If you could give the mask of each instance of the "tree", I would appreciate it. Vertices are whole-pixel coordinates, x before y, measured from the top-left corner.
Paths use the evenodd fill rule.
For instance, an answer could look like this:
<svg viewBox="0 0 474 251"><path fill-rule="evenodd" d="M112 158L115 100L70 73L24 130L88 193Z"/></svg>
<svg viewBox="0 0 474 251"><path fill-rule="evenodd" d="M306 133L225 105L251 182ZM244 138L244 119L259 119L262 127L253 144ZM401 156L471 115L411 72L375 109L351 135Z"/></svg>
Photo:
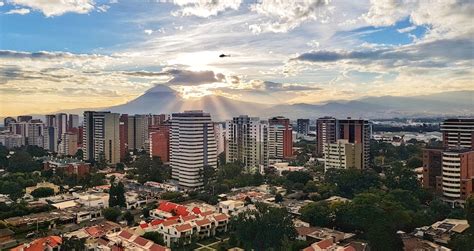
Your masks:
<svg viewBox="0 0 474 251"><path fill-rule="evenodd" d="M78 149L75 154L74 157L80 160L83 160L83 156L84 154L82 149Z"/></svg>
<svg viewBox="0 0 474 251"><path fill-rule="evenodd" d="M330 216L332 213L328 203L324 201L320 201L322 202L316 202L310 203L302 207L300 210L302 220L303 220L309 223L314 226L329 227L331 222Z"/></svg>
<svg viewBox="0 0 474 251"><path fill-rule="evenodd" d="M105 219L109 220L110 221L116 222L118 218L121 214L121 212L119 208L115 207L111 207L103 209L102 213Z"/></svg>
<svg viewBox="0 0 474 251"><path fill-rule="evenodd" d="M117 185L114 183L113 182L109 190L109 207L113 207L117 206L122 207L126 207L126 203L125 192L124 186L122 182L119 182Z"/></svg>
<svg viewBox="0 0 474 251"><path fill-rule="evenodd" d="M123 219L126 220L128 225L133 225L134 223L134 217L131 213L131 212L127 210L123 215Z"/></svg>
<svg viewBox="0 0 474 251"><path fill-rule="evenodd" d="M73 236L69 237L62 237L62 241L60 249L62 251L83 251L87 250L86 246L85 245L85 239L80 239L76 236Z"/></svg>
<svg viewBox="0 0 474 251"><path fill-rule="evenodd" d="M471 195L466 199L465 206L466 219L467 219L469 225L471 226L470 229L473 233L474 231L474 195Z"/></svg>
<svg viewBox="0 0 474 251"><path fill-rule="evenodd" d="M160 158L156 157L151 158L147 155L139 155L135 162L133 163L133 167L136 168L136 172L138 175L138 182L143 183L147 181L163 182L165 180L169 178L169 173L164 167L162 162Z"/></svg>
<svg viewBox="0 0 474 251"><path fill-rule="evenodd" d="M206 164L203 168L202 172L202 176L203 186L206 187L215 179L216 170L211 166L207 165Z"/></svg>
<svg viewBox="0 0 474 251"><path fill-rule="evenodd" d="M142 212L143 216L145 219L150 217L150 209L146 207L142 209Z"/></svg>
<svg viewBox="0 0 474 251"><path fill-rule="evenodd" d="M8 171L11 172L32 172L38 170L40 166L39 163L35 162L32 157L28 152L24 151L17 151L10 157L9 162Z"/></svg>
<svg viewBox="0 0 474 251"><path fill-rule="evenodd" d="M283 201L283 196L279 193L278 192L275 196L275 202L278 203L279 203Z"/></svg>
<svg viewBox="0 0 474 251"><path fill-rule="evenodd" d="M422 159L416 156L409 158L406 165L407 167L412 169L420 167L424 164L423 163Z"/></svg>
<svg viewBox="0 0 474 251"><path fill-rule="evenodd" d="M163 238L163 235L156 231L152 231L154 232L146 232L142 237L149 240L153 241L153 242L161 245L165 245Z"/></svg>
<svg viewBox="0 0 474 251"><path fill-rule="evenodd" d="M278 248L282 247L284 239L294 240L297 234L291 217L286 209L273 207L259 203L256 206L256 210L251 210L243 212L233 219L231 223L234 229L234 234L237 238L247 250L253 249L258 250L278 249Z"/></svg>
<svg viewBox="0 0 474 251"><path fill-rule="evenodd" d="M31 192L31 195L36 198L41 198L50 196L54 195L54 189L47 187L41 187L36 189Z"/></svg>

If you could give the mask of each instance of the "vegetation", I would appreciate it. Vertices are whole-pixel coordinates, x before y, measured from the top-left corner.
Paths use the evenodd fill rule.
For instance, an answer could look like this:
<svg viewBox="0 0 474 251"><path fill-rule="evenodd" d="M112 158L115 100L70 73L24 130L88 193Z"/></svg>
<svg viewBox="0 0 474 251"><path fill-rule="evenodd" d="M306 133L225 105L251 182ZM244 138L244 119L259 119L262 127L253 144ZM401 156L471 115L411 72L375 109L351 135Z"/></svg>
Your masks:
<svg viewBox="0 0 474 251"><path fill-rule="evenodd" d="M235 236L238 244L248 250L254 249L259 250L278 249L282 248L284 244L284 240L294 240L297 234L293 224L292 219L286 209L273 207L263 204L258 203L256 206L256 210L250 210L241 213L232 220L233 232L230 236Z"/></svg>
<svg viewBox="0 0 474 251"><path fill-rule="evenodd" d="M117 222L118 218L121 216L121 212L119 208L115 207L111 207L103 209L102 213L104 217L104 218L110 221Z"/></svg>
<svg viewBox="0 0 474 251"><path fill-rule="evenodd" d="M126 207L125 189L123 184L122 182L118 182L118 184L112 183L109 192L109 207L116 207L114 206L122 207Z"/></svg>
<svg viewBox="0 0 474 251"><path fill-rule="evenodd" d="M151 158L145 154L140 154L136 160L132 165L135 169L130 172L137 177L138 182L143 183L149 181L162 182L170 178L170 171L169 167L165 167L162 162L160 158L156 157Z"/></svg>
<svg viewBox="0 0 474 251"><path fill-rule="evenodd" d="M158 244L163 245L164 245L163 235L156 231L153 232L146 232L142 237L146 239L150 240Z"/></svg>
<svg viewBox="0 0 474 251"><path fill-rule="evenodd" d="M48 197L54 195L54 189L47 187L41 187L32 191L31 194L33 197L38 198Z"/></svg>

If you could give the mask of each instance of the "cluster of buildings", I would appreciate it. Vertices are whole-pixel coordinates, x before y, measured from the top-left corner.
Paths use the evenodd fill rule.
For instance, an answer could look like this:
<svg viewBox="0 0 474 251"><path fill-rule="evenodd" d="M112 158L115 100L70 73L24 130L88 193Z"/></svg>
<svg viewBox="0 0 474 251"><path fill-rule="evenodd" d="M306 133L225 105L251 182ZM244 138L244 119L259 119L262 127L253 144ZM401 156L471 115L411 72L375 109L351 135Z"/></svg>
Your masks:
<svg viewBox="0 0 474 251"><path fill-rule="evenodd" d="M441 123L441 129L443 140L443 144L441 148L427 148L423 150L423 187L432 189L443 196L444 200L454 205L460 205L464 204L465 199L474 193L474 119L448 119Z"/></svg>
<svg viewBox="0 0 474 251"><path fill-rule="evenodd" d="M346 169L349 168L364 169L370 167L370 151L371 125L368 120L346 118L348 119L338 119L331 117L324 117L316 120L316 126L317 130L316 137L316 156L324 159L325 169L334 168Z"/></svg>

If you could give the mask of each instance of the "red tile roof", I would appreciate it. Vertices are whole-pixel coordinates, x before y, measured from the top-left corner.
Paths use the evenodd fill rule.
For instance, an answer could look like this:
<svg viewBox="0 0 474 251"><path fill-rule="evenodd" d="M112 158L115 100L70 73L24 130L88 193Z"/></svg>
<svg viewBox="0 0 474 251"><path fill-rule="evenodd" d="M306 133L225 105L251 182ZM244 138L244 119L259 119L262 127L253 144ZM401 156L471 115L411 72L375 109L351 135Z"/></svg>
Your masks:
<svg viewBox="0 0 474 251"><path fill-rule="evenodd" d="M196 214L200 214L201 212L201 211L198 207L194 207L192 210L192 212Z"/></svg>
<svg viewBox="0 0 474 251"><path fill-rule="evenodd" d="M343 250L344 251L356 251L356 249L354 247L349 245L349 246L344 247Z"/></svg>
<svg viewBox="0 0 474 251"><path fill-rule="evenodd" d="M333 245L333 241L330 237L329 239L322 240L316 243L316 245L322 249L326 249Z"/></svg>
<svg viewBox="0 0 474 251"><path fill-rule="evenodd" d="M215 212L209 211L205 211L207 212L203 212L199 214L204 217L210 215L214 213Z"/></svg>
<svg viewBox="0 0 474 251"><path fill-rule="evenodd" d="M153 244L149 249L149 251L165 251L170 250L165 247L158 244Z"/></svg>
<svg viewBox="0 0 474 251"><path fill-rule="evenodd" d="M176 220L180 218L180 216L174 216L166 218L166 220Z"/></svg>
<svg viewBox="0 0 474 251"><path fill-rule="evenodd" d="M158 225L164 222L164 220L161 220L155 219L151 221L151 225L154 226Z"/></svg>
<svg viewBox="0 0 474 251"><path fill-rule="evenodd" d="M145 223L141 223L139 226L143 229L150 227L149 226L149 224Z"/></svg>
<svg viewBox="0 0 474 251"><path fill-rule="evenodd" d="M84 230L92 237L94 237L94 238L103 236L105 234L102 229L98 226L91 226L93 227L89 227Z"/></svg>
<svg viewBox="0 0 474 251"><path fill-rule="evenodd" d="M168 220L166 221L165 221L161 224L164 224L162 225L166 227L177 223L179 222L176 220Z"/></svg>
<svg viewBox="0 0 474 251"><path fill-rule="evenodd" d="M199 226L203 226L211 223L211 222L210 220L206 218L206 219L196 221L195 223Z"/></svg>
<svg viewBox="0 0 474 251"><path fill-rule="evenodd" d="M142 237L137 237L133 242L143 247L147 245L150 241Z"/></svg>
<svg viewBox="0 0 474 251"><path fill-rule="evenodd" d="M43 238L37 239L33 241L27 246L23 244L14 248L10 249L12 251L21 251L19 250L26 251L44 251L44 250L46 246L51 246L49 247L54 248L60 246L62 242L62 238L58 236L49 236Z"/></svg>
<svg viewBox="0 0 474 251"><path fill-rule="evenodd" d="M133 234L125 230L124 230L120 232L119 236L125 239L129 240L133 235Z"/></svg>
<svg viewBox="0 0 474 251"><path fill-rule="evenodd" d="M192 228L191 224L187 223L185 224L184 224L176 226L175 227L178 232L183 232L191 230Z"/></svg>
<svg viewBox="0 0 474 251"><path fill-rule="evenodd" d="M184 222L196 219L198 217L195 215L187 215L189 216L185 216L181 218L183 222Z"/></svg>
<svg viewBox="0 0 474 251"><path fill-rule="evenodd" d="M216 221L223 221L228 219L229 217L227 215L223 214L217 214L219 215L215 215L213 216Z"/></svg>
<svg viewBox="0 0 474 251"><path fill-rule="evenodd" d="M188 212L186 207L181 205L170 202L164 201L159 204L158 210L164 211L170 213L174 212L175 213L178 215L182 216L186 216L189 215L189 212Z"/></svg>

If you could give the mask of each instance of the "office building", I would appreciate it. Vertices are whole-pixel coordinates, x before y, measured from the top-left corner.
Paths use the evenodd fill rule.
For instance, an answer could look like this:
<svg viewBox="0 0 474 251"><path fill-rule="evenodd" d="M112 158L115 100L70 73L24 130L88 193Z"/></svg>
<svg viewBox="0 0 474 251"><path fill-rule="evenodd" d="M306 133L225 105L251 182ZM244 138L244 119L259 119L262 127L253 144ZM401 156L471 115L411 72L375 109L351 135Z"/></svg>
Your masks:
<svg viewBox="0 0 474 251"><path fill-rule="evenodd" d="M226 129L227 127L226 144L226 162L241 162L244 166L250 170L259 170L260 166L268 165L268 157L265 140L268 140L267 132L268 124L260 121L259 117L250 117L246 115L241 115L227 122ZM280 157L283 157L283 131L282 129L280 140ZM282 128L284 126L276 125Z"/></svg>
<svg viewBox="0 0 474 251"><path fill-rule="evenodd" d="M28 121L32 120L32 116L26 115L22 115L24 116L19 116L17 117L17 121L18 123L23 122L30 122Z"/></svg>
<svg viewBox="0 0 474 251"><path fill-rule="evenodd" d="M163 163L168 163L170 154L170 123L161 122L163 124L149 127L149 149L150 157L159 157Z"/></svg>
<svg viewBox="0 0 474 251"><path fill-rule="evenodd" d="M128 114L122 114L120 115L119 124L119 129L120 149L120 159L122 162L124 161L128 151Z"/></svg>
<svg viewBox="0 0 474 251"><path fill-rule="evenodd" d="M78 149L78 134L74 132L66 132L64 133L63 133L61 142L59 145L59 154L62 155L72 156L75 155Z"/></svg>
<svg viewBox="0 0 474 251"><path fill-rule="evenodd" d="M278 117L274 117L268 120L269 126L274 128L273 132L274 132L273 137L275 144L282 147L282 152L276 151L275 158L280 158L287 159L293 157L293 138L292 127L288 118L283 117L279 116Z"/></svg>
<svg viewBox="0 0 474 251"><path fill-rule="evenodd" d="M147 115L136 115L132 116L128 116L128 149L133 150L137 149L138 150L146 149L148 147L145 145L148 138L148 119Z"/></svg>
<svg viewBox="0 0 474 251"><path fill-rule="evenodd" d="M342 139L337 141L334 143L325 143L324 147L325 171L331 168L346 169L350 168L361 169L363 168L362 154L363 148L363 144L350 143L348 140Z"/></svg>
<svg viewBox="0 0 474 251"><path fill-rule="evenodd" d="M8 149L16 148L17 147L21 147L23 143L23 137L20 135L14 134L10 132L5 132L7 133L1 133L0 136L0 145L4 146Z"/></svg>
<svg viewBox="0 0 474 251"><path fill-rule="evenodd" d="M70 131L75 128L78 128L79 126L79 115L75 114L69 114L68 123L67 121L68 131Z"/></svg>
<svg viewBox="0 0 474 251"><path fill-rule="evenodd" d="M104 158L108 163L115 164L120 162L120 140L119 133L120 115L116 113L104 112L88 111L84 112L83 135L83 145L84 159L98 161Z"/></svg>
<svg viewBox="0 0 474 251"><path fill-rule="evenodd" d="M44 130L44 135L43 148L51 152L58 152L58 144L59 140L58 139L57 128L53 126L49 126L45 125ZM47 120L48 122L48 117Z"/></svg>
<svg viewBox="0 0 474 251"><path fill-rule="evenodd" d="M214 128L210 114L202 111L185 111L185 112L172 114L172 121L170 145L170 163L172 171L172 177L178 181L179 186L185 189L194 189L199 188L203 185L202 178L202 174L204 166L209 166L213 168L217 168L217 150L214 133Z"/></svg>
<svg viewBox="0 0 474 251"><path fill-rule="evenodd" d="M15 123L17 122L15 118L11 117L8 117L4 118L4 128L9 128L9 126L11 123Z"/></svg>
<svg viewBox="0 0 474 251"><path fill-rule="evenodd" d="M214 123L214 131L216 140L217 150L217 155L219 155L225 152L225 147L226 141L225 143L226 135L226 129L224 128L225 124L221 123Z"/></svg>
<svg viewBox="0 0 474 251"><path fill-rule="evenodd" d="M310 120L308 119L297 119L297 125L296 132L299 134L304 135L308 135L308 134L310 130Z"/></svg>
<svg viewBox="0 0 474 251"><path fill-rule="evenodd" d="M353 144L361 144L362 148L360 159L362 168L370 168L370 147L371 131L371 127L370 123L366 120L358 119L349 119L337 120L337 139L344 139Z"/></svg>
<svg viewBox="0 0 474 251"><path fill-rule="evenodd" d="M324 144L331 143L335 143L337 139L337 135L336 130L337 121L335 118L331 117L324 117L316 120L316 131L317 129L316 138L316 156L319 157L323 157L324 155Z"/></svg>

